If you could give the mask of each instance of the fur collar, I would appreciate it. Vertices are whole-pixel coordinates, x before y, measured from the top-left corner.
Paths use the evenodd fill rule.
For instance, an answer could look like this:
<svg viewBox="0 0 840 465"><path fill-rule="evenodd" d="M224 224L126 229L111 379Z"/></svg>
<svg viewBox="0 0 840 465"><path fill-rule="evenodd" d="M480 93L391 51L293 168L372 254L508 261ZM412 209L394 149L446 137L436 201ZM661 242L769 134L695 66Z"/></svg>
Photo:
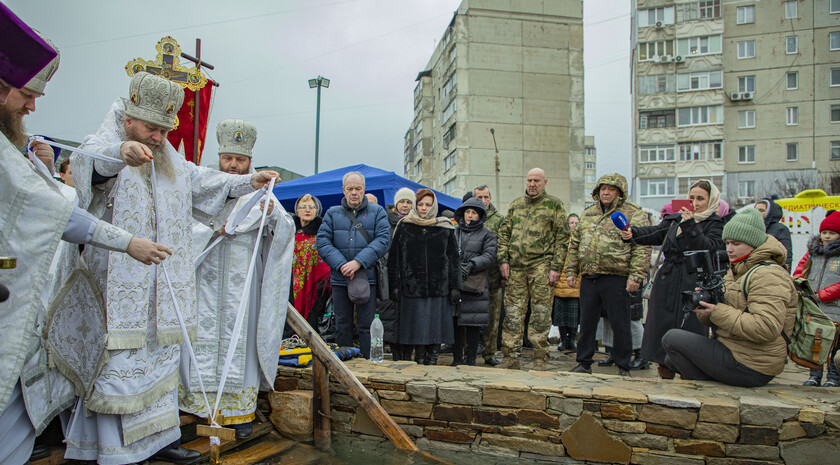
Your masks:
<svg viewBox="0 0 840 465"><path fill-rule="evenodd" d="M822 244L819 235L815 235L808 241L808 250L811 255L824 256L829 258L833 257L840 256L840 240L836 240L828 244Z"/></svg>
<svg viewBox="0 0 840 465"><path fill-rule="evenodd" d="M322 222L322 218L318 216L314 217L312 221L305 226L301 227L300 218L296 215L293 216L294 219L296 231L301 231L305 234L311 236L316 236Z"/></svg>

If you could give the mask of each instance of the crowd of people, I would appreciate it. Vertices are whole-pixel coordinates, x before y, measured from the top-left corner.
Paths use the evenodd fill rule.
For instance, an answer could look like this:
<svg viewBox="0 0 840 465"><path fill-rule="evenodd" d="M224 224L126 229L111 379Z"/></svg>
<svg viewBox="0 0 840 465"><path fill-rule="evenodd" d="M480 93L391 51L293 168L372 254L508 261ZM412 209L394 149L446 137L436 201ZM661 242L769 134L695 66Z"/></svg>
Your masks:
<svg viewBox="0 0 840 465"><path fill-rule="evenodd" d="M325 210L317 196L298 197L291 215L265 191L278 180L275 171L255 172L251 162L258 131L249 121L228 118L218 124L219 169L210 169L188 162L166 140L185 95L172 81L140 71L132 77L126 98L117 97L100 126L56 171L57 151L39 139L30 139L22 123L59 65L56 48L0 4L2 18L19 32L11 58L0 64L0 193L7 207L0 218L0 253L17 258L17 267L1 274L10 294L0 305L0 326L6 329L0 349L0 364L7 375L0 386L0 463L26 463L32 455L35 438L58 416L65 439L67 458L104 464L136 463L151 457L184 464L196 460L199 453L180 447L179 409L207 419L213 426L234 428L237 438L250 436L259 392L273 386L287 302L315 327L331 308L337 345L358 345L363 358L371 357L371 324L378 314L392 358L436 366L442 345L452 345L454 365L478 363L510 369L521 368L523 344L532 346L534 370L546 369L551 341L576 354L575 373L590 373L599 338L611 350L605 365L615 364L623 377L655 361L661 377L717 381L738 386L762 386L783 370L799 297L791 273L790 233L779 221L782 209L770 198L738 213L730 212L714 183L705 178L691 184L686 201L664 209L658 225L630 199L626 178L616 173L602 176L591 194L594 203L580 214L567 214L563 201L545 191L550 179L540 167L527 172L523 195L512 201L505 216L494 207L489 187L477 185L448 217L441 211L434 190L400 188L391 203L380 207L358 171L343 175L341 203ZM840 323L840 212L829 213L792 275L807 279L827 316ZM698 271L688 257L707 253L724 283L719 297L687 306L683 296L698 289ZM840 380L835 363L812 371L806 385L836 387ZM14 59L16 52L47 56L40 64Z"/></svg>

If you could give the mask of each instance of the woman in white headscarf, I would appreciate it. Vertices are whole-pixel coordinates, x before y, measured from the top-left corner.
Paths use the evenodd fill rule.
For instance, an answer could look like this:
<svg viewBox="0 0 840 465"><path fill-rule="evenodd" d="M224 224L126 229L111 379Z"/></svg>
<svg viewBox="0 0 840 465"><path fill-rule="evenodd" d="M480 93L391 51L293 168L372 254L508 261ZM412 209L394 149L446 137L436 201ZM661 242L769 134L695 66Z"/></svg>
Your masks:
<svg viewBox="0 0 840 465"><path fill-rule="evenodd" d="M395 229L388 260L389 280L391 299L399 304L399 342L404 345L413 345L415 350L415 362L427 365L436 365L441 343L450 344L454 343L453 307L460 299L460 267L456 240L454 234L454 225L447 218L437 217L438 207L434 192L428 189L421 189L416 192L414 206L409 214L401 220Z"/></svg>
<svg viewBox="0 0 840 465"><path fill-rule="evenodd" d="M708 327L702 324L691 310L685 312L682 305L683 291L692 291L697 287L696 276L691 274L685 264L684 251L708 250L714 262L718 251L726 250L722 238L723 222L717 213L720 199L720 190L709 179L700 179L690 186L688 198L693 208L682 207L679 212L665 216L660 224L654 226L629 228L621 233L623 240L633 240L640 245L662 246L661 252L664 260L654 279L642 341L641 358L659 364L659 374L664 378L673 378L675 373L664 365L665 353L661 340L665 333L672 328L680 328L702 335L707 335Z"/></svg>

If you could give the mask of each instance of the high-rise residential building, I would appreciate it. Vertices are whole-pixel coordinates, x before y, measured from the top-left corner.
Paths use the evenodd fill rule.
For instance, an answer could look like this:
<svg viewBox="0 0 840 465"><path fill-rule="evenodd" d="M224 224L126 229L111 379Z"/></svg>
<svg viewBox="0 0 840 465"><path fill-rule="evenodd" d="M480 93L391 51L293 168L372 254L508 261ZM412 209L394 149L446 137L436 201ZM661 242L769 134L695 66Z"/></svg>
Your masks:
<svg viewBox="0 0 840 465"><path fill-rule="evenodd" d="M563 200L569 209L581 210L584 204L584 121L582 4L580 0L536 0L525 2L502 2L487 0L463 0L425 68L418 75L415 90L415 116L405 137L405 175L410 179L459 197L477 185L490 185L495 206L505 212L511 200L524 195L526 173L533 167L544 168L549 180L547 191Z"/></svg>
<svg viewBox="0 0 840 465"><path fill-rule="evenodd" d="M632 90L634 105L633 195L643 206L657 209L674 197L686 197L689 184L700 177L712 178L731 205L740 206L770 195L789 196L809 187L840 192L837 173L840 168L840 0L789 0L724 2L720 0L680 2L664 0L634 0L632 19Z"/></svg>
<svg viewBox="0 0 840 465"><path fill-rule="evenodd" d="M595 145L594 136L585 136L584 153L584 185L583 189L584 203L584 208L594 204L594 200L591 198L591 194L596 185L597 179L597 165L596 163L597 153Z"/></svg>

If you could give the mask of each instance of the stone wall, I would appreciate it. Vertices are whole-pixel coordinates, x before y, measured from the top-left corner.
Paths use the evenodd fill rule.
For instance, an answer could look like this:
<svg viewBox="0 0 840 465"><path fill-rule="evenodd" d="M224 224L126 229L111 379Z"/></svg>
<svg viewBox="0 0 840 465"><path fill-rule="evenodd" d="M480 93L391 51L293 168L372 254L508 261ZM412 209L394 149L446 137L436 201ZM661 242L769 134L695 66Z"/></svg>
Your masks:
<svg viewBox="0 0 840 465"><path fill-rule="evenodd" d="M643 464L735 465L840 463L840 389L771 385L755 389L725 387L717 383L631 379L607 375L580 375L565 373L515 371L473 367L423 367L410 362L385 362L377 366L365 360L349 361L348 366L401 427L421 448L472 451L508 457L533 459L564 463L593 462ZM372 435L382 435L345 388L331 379L332 427L334 431ZM312 390L311 370L279 367L276 391ZM292 409L273 401L279 415ZM274 398L308 398L286 394L271 393Z"/></svg>

